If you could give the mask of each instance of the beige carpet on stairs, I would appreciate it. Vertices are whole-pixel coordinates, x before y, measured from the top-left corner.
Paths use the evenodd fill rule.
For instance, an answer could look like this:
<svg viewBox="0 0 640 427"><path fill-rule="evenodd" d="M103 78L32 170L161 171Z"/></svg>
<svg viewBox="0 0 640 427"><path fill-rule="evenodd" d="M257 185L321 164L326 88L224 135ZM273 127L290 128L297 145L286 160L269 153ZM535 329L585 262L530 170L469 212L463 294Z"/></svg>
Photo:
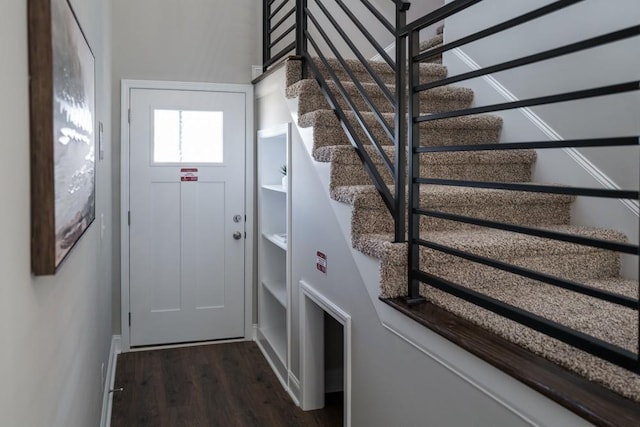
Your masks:
<svg viewBox="0 0 640 427"><path fill-rule="evenodd" d="M406 295L406 245L392 243L393 221L333 111L329 107L315 79L302 79L301 61L291 60L287 63L287 96L298 99L299 126L313 128L313 159L331 164L330 190L332 199L352 206L352 247L381 261L381 297L396 297ZM420 265L423 270L633 352L638 350L638 312L632 310L425 248L420 249ZM441 244L585 284L592 287L638 298L638 282L620 278L620 258L618 254L594 248L438 219L422 218L420 222L421 237ZM616 231L574 226L570 225L570 211L573 198L569 196L442 186L421 186L420 203L423 208L615 241L626 241L626 237ZM426 285L421 285L421 293L430 301L493 332L626 397L640 402L640 376L502 317ZM531 182L536 155L531 149L510 151L433 153L420 155L420 165L423 176L443 178L506 182ZM393 146L393 106L361 64L355 61L347 61L361 85L371 96L384 120L378 121L339 62L332 58L329 65L343 82L342 87L352 97L362 119L382 146L382 151L392 162L395 157ZM491 114L440 120L421 124L421 144L430 146L499 143L502 119ZM430 113L468 107L473 104L473 91L460 87L445 87L430 91L421 96L421 112ZM431 63L421 64L421 82L442 79L448 74L438 55ZM330 85L361 141L366 141L366 134L357 123L358 117L336 91L338 86L332 81ZM395 78L387 63L371 62L371 66L393 94ZM377 150L369 144L366 148L393 193L393 180ZM442 31L437 36L420 44L422 51L442 44ZM321 61L315 60L322 74L328 77L328 71Z"/></svg>

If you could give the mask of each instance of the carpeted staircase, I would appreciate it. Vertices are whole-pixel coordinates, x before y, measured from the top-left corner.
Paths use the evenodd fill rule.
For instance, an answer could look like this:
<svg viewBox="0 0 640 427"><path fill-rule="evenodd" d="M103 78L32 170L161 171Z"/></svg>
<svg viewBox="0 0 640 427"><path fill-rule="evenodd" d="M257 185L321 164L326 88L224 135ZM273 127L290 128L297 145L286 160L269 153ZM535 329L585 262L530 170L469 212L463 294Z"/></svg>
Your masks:
<svg viewBox="0 0 640 427"><path fill-rule="evenodd" d="M302 78L302 62L289 59L287 66L287 97L298 98L299 126L313 128L313 159L331 164L330 193L334 200L352 205L352 247L367 255L380 259L381 297L390 298L406 295L406 244L393 244L393 220L315 80ZM420 251L420 265L423 270L635 352L638 347L636 311L474 263L424 247ZM436 243L583 283L593 287L637 298L638 283L620 278L620 259L618 253L439 219L423 218L420 224L421 235ZM615 231L570 225L570 211L573 198L569 196L500 190L423 185L420 192L420 206L427 209L522 225L531 226L613 241L626 241L625 236ZM585 377L636 401L640 401L640 376L623 369L443 292L422 285L421 293L431 302L446 309ZM421 154L421 176L453 179L506 182L530 182L536 157L535 150L448 152ZM480 115L434 121L421 124L421 145L485 144L499 142L503 119L492 115ZM421 99L421 112L430 113L467 108L473 104L473 91L460 87L442 87L425 92ZM330 60L330 66L335 70L366 121L390 158L394 158L393 143L357 92L357 88L336 60ZM362 86L373 99L389 125L393 128L393 108L384 94L359 62L349 61ZM445 78L448 69L436 62L421 64L421 82L427 82ZM395 77L390 67L381 62L370 62L393 94ZM371 146L369 152L393 192L393 180ZM342 104L362 141L368 140L356 122L355 114ZM442 43L442 34L420 45L425 49ZM319 59L316 63L335 93L336 87Z"/></svg>

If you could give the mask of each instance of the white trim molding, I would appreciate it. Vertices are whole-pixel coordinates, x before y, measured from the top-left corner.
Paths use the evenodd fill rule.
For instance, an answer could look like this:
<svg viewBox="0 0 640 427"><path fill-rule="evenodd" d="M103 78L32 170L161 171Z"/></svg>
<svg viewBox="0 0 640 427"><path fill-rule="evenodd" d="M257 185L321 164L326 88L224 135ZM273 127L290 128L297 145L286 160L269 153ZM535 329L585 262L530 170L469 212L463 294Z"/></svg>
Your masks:
<svg viewBox="0 0 640 427"><path fill-rule="evenodd" d="M130 351L130 331L129 322L130 300L129 296L130 286L129 276L130 266L128 212L130 208L129 201L130 166L129 151L130 144L129 135L129 120L130 94L132 89L189 90L195 91L228 92L243 93L245 97L245 214L247 219L245 223L245 255L244 278L245 293L244 310L244 339L251 339L253 335L253 321L252 317L253 295L252 286L254 265L254 216L255 212L254 201L254 189L255 172L254 168L255 154L254 113L254 94L252 85L236 84L223 84L199 82L158 81L144 80L131 80L123 79L121 83L121 196L121 210L120 214L121 226L121 348L124 353Z"/></svg>
<svg viewBox="0 0 640 427"><path fill-rule="evenodd" d="M121 353L121 335L114 335L112 338L109 355L108 364L104 385L103 396L102 412L100 426L103 427L109 427L111 422L112 405L113 401L113 395L112 391L114 388L118 354Z"/></svg>
<svg viewBox="0 0 640 427"><path fill-rule="evenodd" d="M301 389L300 382L291 370L289 370L288 375L289 382L289 386L287 390L292 399L297 406L300 406L301 394Z"/></svg>
<svg viewBox="0 0 640 427"><path fill-rule="evenodd" d="M352 377L351 316L306 282L301 280L299 284L300 290L300 342L300 402L303 410L310 410L319 408L324 406L325 381L324 358L324 317L323 313L327 313L343 326L343 362L344 376L343 380L344 406L343 413L344 419L343 426L351 427L351 399Z"/></svg>

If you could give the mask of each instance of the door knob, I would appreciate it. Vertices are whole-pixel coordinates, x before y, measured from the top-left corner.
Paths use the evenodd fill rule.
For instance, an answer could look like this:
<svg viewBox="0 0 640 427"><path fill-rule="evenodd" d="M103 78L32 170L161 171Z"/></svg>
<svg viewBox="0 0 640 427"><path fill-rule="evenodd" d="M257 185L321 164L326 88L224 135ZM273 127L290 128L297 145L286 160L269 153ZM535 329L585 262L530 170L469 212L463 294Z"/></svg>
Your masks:
<svg viewBox="0 0 640 427"><path fill-rule="evenodd" d="M240 231L236 231L233 235L233 238L236 240L240 240L242 237L242 233Z"/></svg>

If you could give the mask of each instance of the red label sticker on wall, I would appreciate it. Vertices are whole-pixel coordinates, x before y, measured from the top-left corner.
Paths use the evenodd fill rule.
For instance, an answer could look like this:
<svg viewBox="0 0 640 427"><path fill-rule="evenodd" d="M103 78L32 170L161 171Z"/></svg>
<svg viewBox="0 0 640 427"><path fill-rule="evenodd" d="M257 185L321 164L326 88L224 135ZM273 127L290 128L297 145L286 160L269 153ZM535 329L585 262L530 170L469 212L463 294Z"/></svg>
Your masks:
<svg viewBox="0 0 640 427"><path fill-rule="evenodd" d="M181 168L180 172L181 174L181 182L191 182L198 181L198 169L196 168Z"/></svg>
<svg viewBox="0 0 640 427"><path fill-rule="evenodd" d="M316 258L316 266L318 270L325 274L327 273L327 256L323 253L319 251L317 251Z"/></svg>

